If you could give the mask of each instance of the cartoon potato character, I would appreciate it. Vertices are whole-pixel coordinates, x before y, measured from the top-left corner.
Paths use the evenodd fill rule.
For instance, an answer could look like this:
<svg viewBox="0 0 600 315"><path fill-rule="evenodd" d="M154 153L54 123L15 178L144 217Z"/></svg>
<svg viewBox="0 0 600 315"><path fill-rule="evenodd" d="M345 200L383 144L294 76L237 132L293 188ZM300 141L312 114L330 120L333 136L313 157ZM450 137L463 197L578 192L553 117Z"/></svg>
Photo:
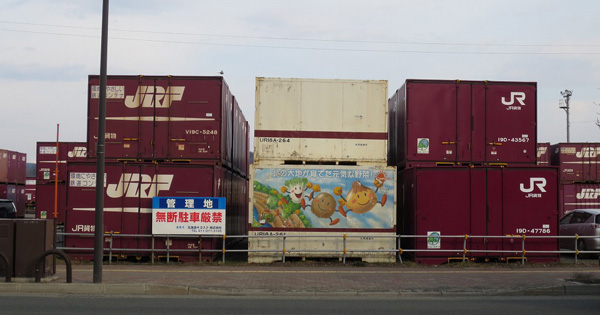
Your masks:
<svg viewBox="0 0 600 315"><path fill-rule="evenodd" d="M337 204L335 198L331 194L324 192L320 192L312 201L311 205L305 205L303 202L303 209L307 206L311 208L311 212L317 217L330 220L330 225L336 225L340 220L339 218L333 219L332 218L336 210L336 206Z"/></svg>

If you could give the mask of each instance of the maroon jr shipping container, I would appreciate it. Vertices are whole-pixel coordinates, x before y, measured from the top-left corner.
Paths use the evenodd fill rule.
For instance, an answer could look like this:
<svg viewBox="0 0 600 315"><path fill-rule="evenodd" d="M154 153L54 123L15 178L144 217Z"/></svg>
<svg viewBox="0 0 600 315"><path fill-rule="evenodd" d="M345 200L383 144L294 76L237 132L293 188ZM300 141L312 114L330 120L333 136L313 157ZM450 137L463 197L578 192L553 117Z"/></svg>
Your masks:
<svg viewBox="0 0 600 315"><path fill-rule="evenodd" d="M83 162L87 160L87 144L84 142L59 142L58 147L58 157L57 157L56 142L37 142L36 173L36 179L39 184L46 184L52 182L56 179L55 172L57 165L57 160L58 158L58 178L59 182L65 182L68 178L66 170L67 170L67 163L72 162Z"/></svg>
<svg viewBox="0 0 600 315"><path fill-rule="evenodd" d="M596 209L600 208L600 184L589 184L575 183L573 184L561 184L559 187L559 204L560 216L561 216L575 209Z"/></svg>
<svg viewBox="0 0 600 315"><path fill-rule="evenodd" d="M185 162L196 161L217 161L226 166L230 166L233 147L233 113L232 96L226 81L221 77L153 76L109 76L107 85L106 138L106 157L112 159L135 160L169 160ZM99 76L91 75L89 79L88 112L88 152L90 157L96 157L97 132L99 97Z"/></svg>
<svg viewBox="0 0 600 315"><path fill-rule="evenodd" d="M447 80L408 80L389 100L390 119L397 120L390 123L391 128L390 132L396 147L390 146L390 164L401 167L428 166L443 164L530 164L536 164L536 101L537 84L532 82L451 81Z"/></svg>
<svg viewBox="0 0 600 315"><path fill-rule="evenodd" d="M226 220L228 235L245 235L247 231L247 205L248 199L247 180L233 174L230 170L213 164L173 165L146 163L107 163L106 168L105 209L104 232L129 235L151 235L152 197L158 196L173 197L227 197ZM91 236L95 229L94 223L95 165L87 163L71 163L69 167L68 193L65 229L66 233L87 233ZM115 239L113 243L114 252L121 255L138 257L142 256L149 257L152 246L150 237L124 237ZM181 260L198 260L200 252L177 252L176 249L199 249L198 237L170 239L171 257L177 257ZM81 248L93 248L93 237L66 236L65 241L66 250L75 258L92 259L92 253ZM213 238L203 238L202 249L220 249L222 240ZM161 239L154 244L154 249L164 249L166 245L165 240ZM214 259L214 254L204 252L201 258L209 260Z"/></svg>
<svg viewBox="0 0 600 315"><path fill-rule="evenodd" d="M600 162L600 143L559 143L551 146L551 164L559 167L559 176L561 183L567 184L572 183L600 183L600 168L598 165Z"/></svg>
<svg viewBox="0 0 600 315"><path fill-rule="evenodd" d="M452 238L434 238L438 235L445 236L496 236L517 235L558 236L557 177L555 168L533 167L529 168L459 167L448 168L432 167L406 169L402 173L402 186L404 198L399 217L402 218L400 233L404 235L429 235L429 238L404 238L403 248L410 249L431 250L427 252L418 252L414 254L415 260L422 263L433 264L445 263L453 259L462 259L464 237ZM494 259L507 260L521 258L521 237L517 236L512 239L479 238L469 237L467 258L477 260ZM558 251L558 239L535 239L529 238L526 242L526 258L530 261L558 261L558 254L535 253L531 251ZM448 249L460 251L452 252L441 252ZM471 252L486 250L496 252Z"/></svg>
<svg viewBox="0 0 600 315"><path fill-rule="evenodd" d="M18 152L8 150L0 149L0 183L22 184L23 185L25 184L26 172L26 154Z"/></svg>
<svg viewBox="0 0 600 315"><path fill-rule="evenodd" d="M551 151L550 147L550 143L538 143L537 146L537 165L544 166L549 166L551 165L550 161Z"/></svg>

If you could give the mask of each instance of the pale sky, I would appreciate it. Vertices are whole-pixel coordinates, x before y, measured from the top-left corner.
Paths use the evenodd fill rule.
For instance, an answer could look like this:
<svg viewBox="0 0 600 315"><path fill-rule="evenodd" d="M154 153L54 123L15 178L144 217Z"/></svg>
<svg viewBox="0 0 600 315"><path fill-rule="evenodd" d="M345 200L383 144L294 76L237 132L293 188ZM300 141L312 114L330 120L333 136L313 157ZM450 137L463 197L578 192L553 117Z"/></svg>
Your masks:
<svg viewBox="0 0 600 315"><path fill-rule="evenodd" d="M303 1L223 0L217 1L195 0L114 0L110 2L108 75L180 75L213 76L222 72L253 130L255 77L266 77L388 80L389 97L408 79L447 79L538 82L538 142L566 142L566 113L559 107L560 91L571 90L571 142L600 142L600 129L595 124L600 110L600 71L600 5L594 0L555 1L551 0L437 0L425 1L385 0L307 0ZM0 136L0 148L27 153L29 162L35 162L36 141L56 141L56 125L60 123L60 141L85 141L87 129L87 79L89 74L99 74L102 0L0 0Z"/></svg>

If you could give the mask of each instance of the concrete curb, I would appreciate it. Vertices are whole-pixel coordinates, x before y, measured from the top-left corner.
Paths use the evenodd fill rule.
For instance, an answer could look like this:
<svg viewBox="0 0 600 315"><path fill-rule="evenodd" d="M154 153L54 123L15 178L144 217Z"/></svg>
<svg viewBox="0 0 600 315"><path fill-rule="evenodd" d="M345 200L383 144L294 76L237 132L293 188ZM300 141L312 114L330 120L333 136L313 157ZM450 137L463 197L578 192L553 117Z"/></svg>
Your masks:
<svg viewBox="0 0 600 315"><path fill-rule="evenodd" d="M78 283L74 284L62 283L0 283L0 293L51 294L108 295L148 295L195 296L202 295L225 296L356 296L385 296L389 297L398 296L445 296L449 297L456 296L600 296L600 284L568 284L550 287L529 289L501 290L483 290L485 289L455 291L443 289L437 290L401 290L397 291L389 290L378 291L370 290L366 291L358 290L336 291L308 290L273 290L257 288L202 288L185 286L165 285L131 284L85 284Z"/></svg>

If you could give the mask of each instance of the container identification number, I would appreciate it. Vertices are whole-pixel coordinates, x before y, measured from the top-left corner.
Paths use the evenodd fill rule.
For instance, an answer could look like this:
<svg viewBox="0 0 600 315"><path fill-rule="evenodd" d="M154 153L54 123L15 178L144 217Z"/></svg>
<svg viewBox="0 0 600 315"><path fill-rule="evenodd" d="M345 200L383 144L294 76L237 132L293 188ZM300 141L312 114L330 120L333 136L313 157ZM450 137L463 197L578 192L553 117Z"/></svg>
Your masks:
<svg viewBox="0 0 600 315"><path fill-rule="evenodd" d="M550 232L551 232L549 228L537 228L531 229L521 228L517 228L516 231L517 234L529 233L534 234L550 234Z"/></svg>
<svg viewBox="0 0 600 315"><path fill-rule="evenodd" d="M212 130L185 130L186 134L191 135L201 135L199 134L206 135L216 135L218 134L218 130L214 129Z"/></svg>
<svg viewBox="0 0 600 315"><path fill-rule="evenodd" d="M291 142L291 139L289 138L276 138L268 137L266 138L260 138L260 142L278 143L287 143Z"/></svg>
<svg viewBox="0 0 600 315"><path fill-rule="evenodd" d="M499 139L498 137L498 142L503 143L509 142L516 143L527 143L531 140L529 138L525 137L518 138L516 137L511 138L505 137L500 137Z"/></svg>

